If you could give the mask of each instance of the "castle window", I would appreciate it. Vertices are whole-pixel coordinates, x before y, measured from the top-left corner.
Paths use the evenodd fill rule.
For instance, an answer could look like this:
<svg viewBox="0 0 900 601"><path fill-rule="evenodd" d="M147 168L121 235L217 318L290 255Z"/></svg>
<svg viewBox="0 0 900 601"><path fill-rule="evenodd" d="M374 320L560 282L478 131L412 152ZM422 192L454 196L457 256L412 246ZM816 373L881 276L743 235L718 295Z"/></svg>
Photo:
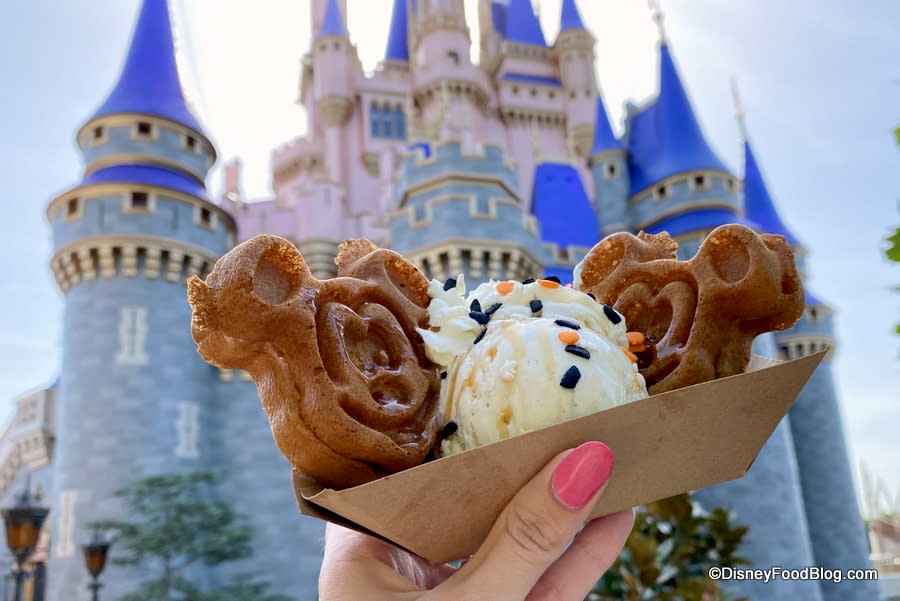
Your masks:
<svg viewBox="0 0 900 601"><path fill-rule="evenodd" d="M519 90L518 86L513 86L512 91L514 95L518 95L519 91Z"/></svg>
<svg viewBox="0 0 900 601"><path fill-rule="evenodd" d="M204 207L200 209L200 221L205 225L210 225L212 220L212 213L210 209Z"/></svg>
<svg viewBox="0 0 900 601"><path fill-rule="evenodd" d="M736 188L736 181L732 178L727 178L726 181L726 188L730 191L734 191Z"/></svg>
<svg viewBox="0 0 900 601"><path fill-rule="evenodd" d="M550 99L555 99L555 92L551 91L550 91L548 95Z"/></svg>
<svg viewBox="0 0 900 601"><path fill-rule="evenodd" d="M137 132L140 136L151 136L153 132L152 124L144 121L139 121L136 126Z"/></svg>
<svg viewBox="0 0 900 601"><path fill-rule="evenodd" d="M197 142L196 138L190 135L186 135L185 140L185 146L188 150L192 151L196 151L197 147Z"/></svg>
<svg viewBox="0 0 900 601"><path fill-rule="evenodd" d="M573 89L573 91L570 91L569 95L571 96L569 97L574 99L576 97L576 93Z"/></svg>
<svg viewBox="0 0 900 601"><path fill-rule="evenodd" d="M808 310L808 317L809 321L814 323L819 321L819 315L818 311L816 307L810 307Z"/></svg>
<svg viewBox="0 0 900 601"><path fill-rule="evenodd" d="M66 211L67 216L72 216L76 215L79 211L79 200L76 196L67 200Z"/></svg>
<svg viewBox="0 0 900 601"><path fill-rule="evenodd" d="M654 192L654 198L658 201L665 200L668 196L668 186L658 186Z"/></svg>
<svg viewBox="0 0 900 601"><path fill-rule="evenodd" d="M381 110L381 114L383 121L382 130L383 137L390 139L394 136L393 117L391 108L386 104Z"/></svg>
<svg viewBox="0 0 900 601"><path fill-rule="evenodd" d="M531 88L530 92L532 97L536 97L538 93L536 88Z"/></svg>
<svg viewBox="0 0 900 601"><path fill-rule="evenodd" d="M130 200L131 204L131 208L140 209L145 209L149 208L149 195L145 192L132 192Z"/></svg>
<svg viewBox="0 0 900 601"><path fill-rule="evenodd" d="M382 136L381 123L381 112L377 103L373 101L370 105L369 115L370 125L370 135L374 138L378 138Z"/></svg>
<svg viewBox="0 0 900 601"><path fill-rule="evenodd" d="M396 137L401 140L405 140L407 136L406 129L406 122L405 113L402 107L398 105L394 110L395 130Z"/></svg>
<svg viewBox="0 0 900 601"><path fill-rule="evenodd" d="M102 138L104 133L104 128L101 126L96 126L93 130L93 134L94 140L98 140Z"/></svg>
<svg viewBox="0 0 900 601"><path fill-rule="evenodd" d="M709 179L704 175L697 175L692 178L691 181L690 187L692 191L701 191L709 189Z"/></svg>
<svg viewBox="0 0 900 601"><path fill-rule="evenodd" d="M604 164L604 174L607 179L616 179L618 176L618 169L616 164L612 162L608 162Z"/></svg>
<svg viewBox="0 0 900 601"><path fill-rule="evenodd" d="M458 52L454 51L447 52L447 56L452 64L457 67L460 63L460 56Z"/></svg>

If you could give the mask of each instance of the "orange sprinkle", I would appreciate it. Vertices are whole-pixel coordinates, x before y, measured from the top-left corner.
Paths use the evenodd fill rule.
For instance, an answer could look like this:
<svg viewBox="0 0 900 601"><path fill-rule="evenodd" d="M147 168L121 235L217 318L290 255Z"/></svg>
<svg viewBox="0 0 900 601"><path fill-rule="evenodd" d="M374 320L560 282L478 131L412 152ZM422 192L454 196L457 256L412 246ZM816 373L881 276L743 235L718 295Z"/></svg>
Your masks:
<svg viewBox="0 0 900 601"><path fill-rule="evenodd" d="M629 348L633 348L635 347L644 345L645 341L645 337L643 333L635 331L630 331L632 332L627 332L627 339L629 344Z"/></svg>
<svg viewBox="0 0 900 601"><path fill-rule="evenodd" d="M634 353L638 353L643 352L646 350L646 346L644 344L631 346L628 349Z"/></svg>
<svg viewBox="0 0 900 601"><path fill-rule="evenodd" d="M579 340L580 336L577 331L566 329L568 330L561 331L558 335L559 340L563 343L568 345L572 344L576 344Z"/></svg>
<svg viewBox="0 0 900 601"><path fill-rule="evenodd" d="M509 294L513 291L514 287L514 283L510 281L505 281L497 284L495 289L500 296L505 296Z"/></svg>
<svg viewBox="0 0 900 601"><path fill-rule="evenodd" d="M550 289L560 288L560 284L551 280L542 279L538 280L538 284L542 287Z"/></svg>
<svg viewBox="0 0 900 601"><path fill-rule="evenodd" d="M636 363L637 363L638 360L636 356L628 349L624 347L620 347L620 348L624 354L628 357L631 362Z"/></svg>

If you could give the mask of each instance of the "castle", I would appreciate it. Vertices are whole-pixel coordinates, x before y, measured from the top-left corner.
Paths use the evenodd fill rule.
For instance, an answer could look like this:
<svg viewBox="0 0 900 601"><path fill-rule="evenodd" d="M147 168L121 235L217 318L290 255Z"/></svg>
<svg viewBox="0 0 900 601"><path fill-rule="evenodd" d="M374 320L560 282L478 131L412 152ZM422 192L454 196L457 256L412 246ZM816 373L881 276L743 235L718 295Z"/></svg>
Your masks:
<svg viewBox="0 0 900 601"><path fill-rule="evenodd" d="M318 277L332 276L338 242L349 237L367 237L403 253L434 279L465 273L468 282L546 274L570 280L573 267L602 235L621 230L671 233L685 258L694 253L707 232L732 221L787 237L803 272L805 250L780 219L748 140L743 178L731 172L706 142L664 35L659 44L659 94L642 106L628 105L623 137L614 136L594 73L596 42L573 0L563 0L559 36L549 44L529 0L479 0L480 58L474 65L462 0L394 0L384 59L375 73L364 74L346 22L346 0L311 0L312 44L302 63L301 100L309 119L309 134L273 151L273 198L249 204L241 198L238 165L228 165L226 193L219 203L208 196L204 180L217 157L213 143L187 105L178 76L167 0L143 0L124 68L107 98L76 134L85 167L81 181L48 203L55 250L49 265L65 298L63 350L58 383L19 400L17 416L0 439L0 489L7 504L29 473L48 496L53 511L36 562L47 562L47 599L64 601L88 584L78 547L86 538L85 524L123 511L109 492L144 475L206 468L224 470L223 496L254 522L256 555L252 563L191 572L196 584L220 584L232 573L261 572L281 592L301 601L314 598L321 544L321 523L297 515L287 462L276 451L252 381L245 374L211 367L198 357L190 333L184 279L208 273L217 259L238 242L261 232L280 234L297 245ZM732 507L750 530L743 552L756 566L868 568L865 528L858 513L829 359L825 359L744 479L697 492L701 504ZM729 587L754 599L821 601L878 600L877 582L735 582ZM833 344L832 310L809 293L805 314L795 328L758 339L756 352L794 359ZM105 575L105 597L122 595L141 574L114 565Z"/></svg>

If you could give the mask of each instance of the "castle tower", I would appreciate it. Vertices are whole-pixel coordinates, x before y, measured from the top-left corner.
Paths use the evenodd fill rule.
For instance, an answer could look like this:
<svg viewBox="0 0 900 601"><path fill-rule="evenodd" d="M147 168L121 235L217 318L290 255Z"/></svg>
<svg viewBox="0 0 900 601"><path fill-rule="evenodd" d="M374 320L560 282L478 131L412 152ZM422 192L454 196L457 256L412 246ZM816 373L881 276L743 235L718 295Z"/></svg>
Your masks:
<svg viewBox="0 0 900 601"><path fill-rule="evenodd" d="M866 529L859 510L850 467L839 403L834 385L830 352L800 393L789 414L789 420L802 490L814 561L814 565L843 570L870 568ZM794 359L834 346L833 310L806 290L806 311L794 327L773 335L781 358ZM745 135L744 149L745 159L744 191L747 215L767 231L785 236L801 261L805 254L800 244L784 224L777 212L750 144ZM880 599L879 584L875 581L847 581L838 583L823 579L819 584L824 601L866 601Z"/></svg>
<svg viewBox="0 0 900 601"><path fill-rule="evenodd" d="M422 142L455 140L462 143L466 152L473 152L476 146L485 143L506 145L496 113L492 90L488 80L480 69L471 62L470 53L471 40L462 0L441 0L417 5L411 32L414 74L412 92L416 118L414 124L418 141Z"/></svg>
<svg viewBox="0 0 900 601"><path fill-rule="evenodd" d="M694 255L707 234L719 225L735 222L757 227L743 216L736 178L715 154L706 140L674 62L669 45L662 30L662 16L657 12L656 17L661 29L659 91L658 97L639 107L627 106L625 143L629 154L628 201L633 230L654 233L666 231L679 242L679 258L685 259ZM696 492L696 499L706 507L724 506L734 510L738 521L752 525L741 552L755 565L803 567L812 561L789 425L785 419L774 432L746 476L739 480ZM740 582L733 587L742 594L774 601L797 599L821 601L817 583L812 580L774 583ZM763 354L774 354L771 337L759 337L755 351Z"/></svg>
<svg viewBox="0 0 900 601"><path fill-rule="evenodd" d="M341 182L348 175L340 154L345 142L342 138L345 131L343 127L347 122L353 109L353 79L359 64L359 60L355 49L350 42L344 15L341 11L337 0L328 0L326 5L322 23L313 41L312 58L316 75L314 83L314 94L317 111L324 128L325 144L325 157L329 180L333 182Z"/></svg>
<svg viewBox="0 0 900 601"><path fill-rule="evenodd" d="M676 68L665 34L661 32L659 79L659 93L657 98L640 107L629 106L626 127L627 146L630 157L629 188L630 204L634 219L633 229L656 233L667 230L678 242L681 259L693 256L705 236L714 228L725 223L749 223L742 217L736 179L708 145ZM662 30L661 15L657 13L656 17Z"/></svg>
<svg viewBox="0 0 900 601"><path fill-rule="evenodd" d="M629 230L633 219L628 202L629 182L629 173L627 163L627 153L612 131L602 97L598 94L596 100L595 132L588 162L591 172L594 185L594 203L599 221L602 237L616 232Z"/></svg>
<svg viewBox="0 0 900 601"><path fill-rule="evenodd" d="M482 20L489 30L483 38L492 54L484 54L482 68L492 80L497 93L497 109L506 131L506 147L518 170L520 197L527 210L532 210L537 166L544 162L563 164L575 162L574 139L569 139L566 122L566 101L559 71L559 65L547 43L538 18L529 0L510 0L506 2L490 1L490 9L483 7L489 0L482 0Z"/></svg>
<svg viewBox="0 0 900 601"><path fill-rule="evenodd" d="M213 371L197 354L190 333L190 308L186 302L185 277L205 274L233 242L234 220L209 200L203 181L216 156L212 145L186 103L177 72L169 10L166 0L144 0L121 76L109 96L78 132L77 142L86 163L82 181L50 202L47 212L55 243L51 267L65 299L62 356L55 452L49 599L68 599L88 583L79 546L88 536L87 524L93 520L118 518L123 510L110 492L147 475L210 468L213 455L208 428L211 412L208 384ZM104 578L105 595L114 598L128 591L135 581L130 570L119 568ZM190 577L201 586L208 576L199 567Z"/></svg>
<svg viewBox="0 0 900 601"><path fill-rule="evenodd" d="M516 174L502 150L494 146L484 146L481 154L465 154L459 142L446 142L434 146L427 157L420 150L407 158L401 166L400 197L397 208L391 216L389 245L417 265L427 277L442 280L464 274L468 288L490 279L523 279L542 275L541 259L531 250L539 248L537 221L523 209L516 193Z"/></svg>
<svg viewBox="0 0 900 601"><path fill-rule="evenodd" d="M594 73L595 54L594 49L595 39L582 22L575 0L564 0L562 4L560 30L552 51L559 62L560 77L566 101L567 136L571 141L578 156L587 157L592 148L595 130L595 99L597 95L597 86Z"/></svg>

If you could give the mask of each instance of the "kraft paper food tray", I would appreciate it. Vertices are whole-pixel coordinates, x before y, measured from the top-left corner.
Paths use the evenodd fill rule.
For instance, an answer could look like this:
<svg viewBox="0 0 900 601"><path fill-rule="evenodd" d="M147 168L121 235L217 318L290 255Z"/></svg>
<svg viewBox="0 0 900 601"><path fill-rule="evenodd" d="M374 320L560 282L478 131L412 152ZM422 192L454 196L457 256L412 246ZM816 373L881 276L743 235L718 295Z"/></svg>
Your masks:
<svg viewBox="0 0 900 601"><path fill-rule="evenodd" d="M602 440L615 452L616 466L605 492L594 511L595 517L742 477L826 353L822 352L792 361L780 362L754 356L746 373L661 394L431 462L362 485L339 491L324 488L295 470L294 487L301 512L384 538L437 564L471 555L485 538L494 521L511 497L557 453L589 440Z"/></svg>

